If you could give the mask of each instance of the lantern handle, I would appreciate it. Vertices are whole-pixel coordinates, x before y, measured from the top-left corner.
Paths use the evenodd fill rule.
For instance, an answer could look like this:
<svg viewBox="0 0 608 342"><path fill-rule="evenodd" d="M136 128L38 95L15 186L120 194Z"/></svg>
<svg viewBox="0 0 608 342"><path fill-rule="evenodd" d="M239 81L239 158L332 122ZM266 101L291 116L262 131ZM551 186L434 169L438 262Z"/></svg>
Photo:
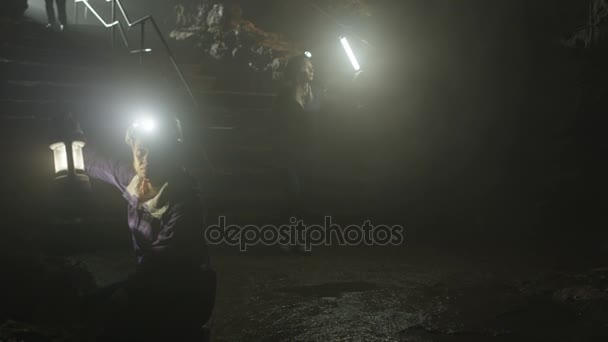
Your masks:
<svg viewBox="0 0 608 342"><path fill-rule="evenodd" d="M64 115L62 125L62 129L65 133L69 140L74 141L81 141L85 142L86 141L84 132L82 131L80 123L74 119L74 115L70 112Z"/></svg>

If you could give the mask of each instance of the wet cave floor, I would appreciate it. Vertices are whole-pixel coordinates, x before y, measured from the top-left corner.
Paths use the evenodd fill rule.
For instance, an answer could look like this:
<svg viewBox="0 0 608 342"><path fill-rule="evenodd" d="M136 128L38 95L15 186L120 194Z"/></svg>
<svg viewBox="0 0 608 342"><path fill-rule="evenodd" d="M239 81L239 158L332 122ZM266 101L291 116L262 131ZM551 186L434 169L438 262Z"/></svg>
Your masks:
<svg viewBox="0 0 608 342"><path fill-rule="evenodd" d="M608 341L608 269L595 262L584 261L567 265L548 255L527 255L518 252L463 255L435 248L380 248L335 247L317 249L309 256L282 255L271 250L246 254L218 252L213 258L218 274L218 289L215 312L211 323L213 340L219 341ZM76 257L94 274L98 285L105 285L127 273L132 266L128 254L110 253L106 255L81 255Z"/></svg>

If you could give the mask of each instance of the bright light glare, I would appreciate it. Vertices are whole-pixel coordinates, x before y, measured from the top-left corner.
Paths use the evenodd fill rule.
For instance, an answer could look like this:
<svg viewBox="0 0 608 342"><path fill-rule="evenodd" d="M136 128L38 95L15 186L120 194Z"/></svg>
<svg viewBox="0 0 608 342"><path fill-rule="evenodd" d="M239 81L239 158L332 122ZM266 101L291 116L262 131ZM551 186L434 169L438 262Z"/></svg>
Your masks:
<svg viewBox="0 0 608 342"><path fill-rule="evenodd" d="M55 172L58 173L62 171L68 171L67 154L66 147L63 142L53 143L55 144L50 145L50 149L52 149L54 154L54 158Z"/></svg>
<svg viewBox="0 0 608 342"><path fill-rule="evenodd" d="M343 37L340 39L343 47L355 71L359 71L361 69L359 64L354 54L346 37Z"/></svg>
<svg viewBox="0 0 608 342"><path fill-rule="evenodd" d="M305 53L304 53L306 57L311 58L312 58L312 53L309 51L305 51Z"/></svg>
<svg viewBox="0 0 608 342"><path fill-rule="evenodd" d="M72 144L72 149L74 164L74 168L77 170L84 171L83 147L85 146L85 142L81 141L73 141Z"/></svg>
<svg viewBox="0 0 608 342"><path fill-rule="evenodd" d="M151 132L155 130L156 128L156 123L153 119L149 118L142 118L144 119L139 119L134 122L133 125L134 128L141 129L147 132Z"/></svg>

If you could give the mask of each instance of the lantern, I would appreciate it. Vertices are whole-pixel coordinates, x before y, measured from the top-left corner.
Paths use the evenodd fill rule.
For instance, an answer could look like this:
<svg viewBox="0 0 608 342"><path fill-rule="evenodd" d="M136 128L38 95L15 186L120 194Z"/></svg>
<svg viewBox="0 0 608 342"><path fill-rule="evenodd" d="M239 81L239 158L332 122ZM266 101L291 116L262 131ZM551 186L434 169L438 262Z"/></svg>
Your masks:
<svg viewBox="0 0 608 342"><path fill-rule="evenodd" d="M67 154L66 142L59 142L51 144L50 147L53 151L55 167L55 174L60 175L71 173L70 164L67 159L71 158L74 173L84 173L84 165L83 148L85 145L85 141L71 141L71 155Z"/></svg>
<svg viewBox="0 0 608 342"><path fill-rule="evenodd" d="M49 146L53 153L55 176L55 182L71 190L82 191L86 191L90 190L90 185L89 178L85 173L83 150L85 143L84 135L79 126L69 117L59 126L55 134L54 142Z"/></svg>

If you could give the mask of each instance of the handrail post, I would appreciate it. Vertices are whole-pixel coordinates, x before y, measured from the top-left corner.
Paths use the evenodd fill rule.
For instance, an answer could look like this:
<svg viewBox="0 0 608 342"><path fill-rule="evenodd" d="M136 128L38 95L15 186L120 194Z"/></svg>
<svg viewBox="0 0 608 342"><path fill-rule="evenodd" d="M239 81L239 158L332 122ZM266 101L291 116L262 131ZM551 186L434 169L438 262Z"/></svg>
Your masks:
<svg viewBox="0 0 608 342"><path fill-rule="evenodd" d="M74 23L77 24L78 24L78 5L80 3L75 0L74 1L74 11L73 9L74 15Z"/></svg>
<svg viewBox="0 0 608 342"><path fill-rule="evenodd" d="M143 65L143 59L145 51L144 47L145 37L145 24L146 20L145 20L141 22L140 27L141 25L140 38L140 65Z"/></svg>
<svg viewBox="0 0 608 342"><path fill-rule="evenodd" d="M111 22L115 22L116 20L116 0L112 0L111 3L111 15L112 17ZM116 25L115 25L111 27L111 44L112 48L115 48L115 39Z"/></svg>

